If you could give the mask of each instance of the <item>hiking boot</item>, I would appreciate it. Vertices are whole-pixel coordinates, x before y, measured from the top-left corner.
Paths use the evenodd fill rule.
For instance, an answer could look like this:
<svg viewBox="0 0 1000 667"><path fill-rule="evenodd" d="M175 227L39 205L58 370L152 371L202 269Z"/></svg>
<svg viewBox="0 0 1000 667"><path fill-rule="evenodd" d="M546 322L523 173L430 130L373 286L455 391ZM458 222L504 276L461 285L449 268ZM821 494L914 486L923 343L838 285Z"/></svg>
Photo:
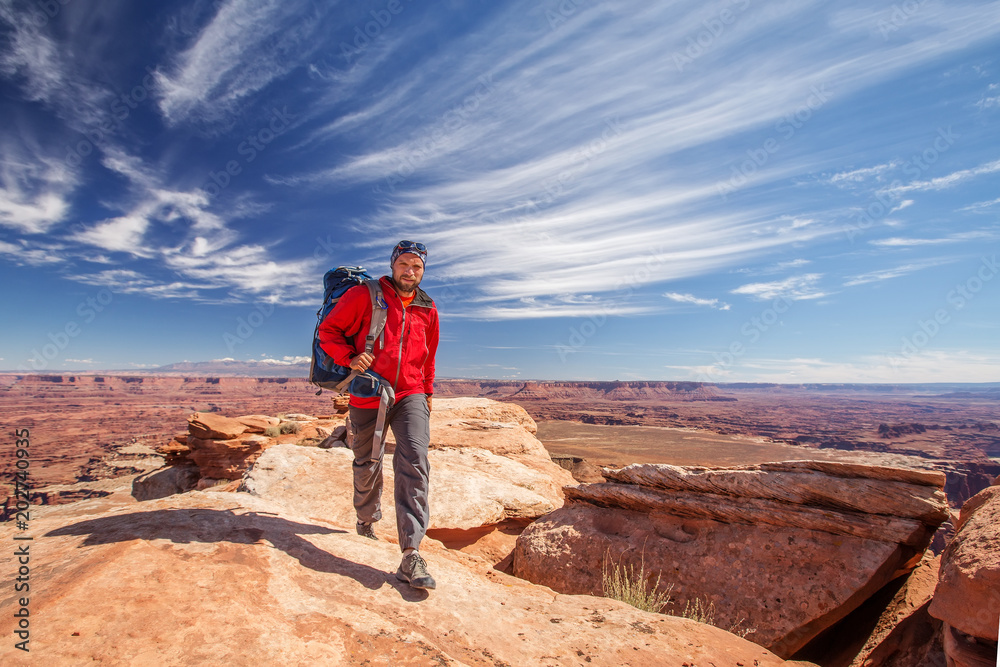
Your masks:
<svg viewBox="0 0 1000 667"><path fill-rule="evenodd" d="M417 551L412 551L402 557L402 561L396 573L396 577L401 581L408 582L411 587L421 589L434 589L436 586L435 580L431 577L426 568L426 563Z"/></svg>
<svg viewBox="0 0 1000 667"><path fill-rule="evenodd" d="M356 522L356 530L358 535L377 541L378 539L374 531L373 525L372 523Z"/></svg>

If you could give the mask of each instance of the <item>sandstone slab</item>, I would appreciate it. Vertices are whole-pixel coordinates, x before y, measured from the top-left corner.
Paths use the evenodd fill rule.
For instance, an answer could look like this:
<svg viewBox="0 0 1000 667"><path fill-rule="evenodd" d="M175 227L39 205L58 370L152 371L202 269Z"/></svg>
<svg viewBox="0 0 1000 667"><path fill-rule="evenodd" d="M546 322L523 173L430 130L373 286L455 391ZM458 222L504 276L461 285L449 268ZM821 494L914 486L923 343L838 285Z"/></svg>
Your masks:
<svg viewBox="0 0 1000 667"><path fill-rule="evenodd" d="M281 422L278 418L265 415L246 415L235 418L240 423L247 427L247 432L256 433L263 433L268 428L272 426L276 426Z"/></svg>
<svg viewBox="0 0 1000 667"><path fill-rule="evenodd" d="M234 439L246 431L247 427L238 420L213 413L195 413L188 417L189 427L189 433L196 438L203 439Z"/></svg>
<svg viewBox="0 0 1000 667"><path fill-rule="evenodd" d="M431 529L471 530L513 519L535 518L562 506L561 486L572 481L568 473L554 464L544 474L521 463L477 448L439 449L430 451L431 481L430 487ZM346 448L323 449L279 444L265 451L245 477L244 486L250 493L286 505L299 511L310 510L339 523L353 525L353 453ZM378 533L395 534L392 457L387 454L383 464L384 486L382 501L383 520L375 525Z"/></svg>
<svg viewBox="0 0 1000 667"><path fill-rule="evenodd" d="M613 481L565 488L567 505L530 525L518 539L514 555L514 574L565 593L600 593L602 566L609 558L645 566L661 576L661 588L672 585L677 608L698 600L715 606L720 627L735 627L741 618L750 619L757 630L749 638L787 657L849 613L889 581L915 567L947 509L939 476L875 467L867 477L867 466L797 462L726 469L688 468L660 465L636 465L603 473Z"/></svg>
<svg viewBox="0 0 1000 667"><path fill-rule="evenodd" d="M203 478L236 480L240 478L260 453L275 444L275 439L256 434L246 434L236 439L225 440L213 439L201 439L192 436L188 438L189 458L197 465Z"/></svg>
<svg viewBox="0 0 1000 667"><path fill-rule="evenodd" d="M493 571L480 560L431 546L424 554L439 586L431 592L416 591L394 579L400 553L395 545L363 539L346 527L242 493L220 494L195 492L142 504L96 511L92 501L77 502L32 523L41 547L32 554L32 576L46 584L31 596L31 654L17 650L11 640L0 645L0 662L6 665L82 664L187 666L196 664L459 665L747 665L770 667L783 662L766 649L707 625L640 611L614 600L562 594ZM12 594L0 600L0 633L12 638L17 602ZM0 567L11 572L17 563L11 551L0 555ZM9 543L13 529L3 525L0 538Z"/></svg>

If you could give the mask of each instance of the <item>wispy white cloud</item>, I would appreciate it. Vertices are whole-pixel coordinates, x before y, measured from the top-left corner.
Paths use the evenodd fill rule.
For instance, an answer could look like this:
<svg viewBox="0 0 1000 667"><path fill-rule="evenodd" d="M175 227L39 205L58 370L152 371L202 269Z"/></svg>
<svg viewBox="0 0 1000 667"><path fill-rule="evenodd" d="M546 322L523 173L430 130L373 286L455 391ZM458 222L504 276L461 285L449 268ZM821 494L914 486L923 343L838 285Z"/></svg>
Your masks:
<svg viewBox="0 0 1000 667"><path fill-rule="evenodd" d="M66 254L64 246L58 244L30 242L20 238L17 243L10 243L0 240L0 255L12 263L18 265L41 266L60 264L66 262Z"/></svg>
<svg viewBox="0 0 1000 667"><path fill-rule="evenodd" d="M898 196L904 193L918 191L937 191L947 189L982 175L995 173L1000 171L1000 160L996 160L974 168L958 170L947 175L928 180L916 181L907 184L895 185L881 191L891 196Z"/></svg>
<svg viewBox="0 0 1000 667"><path fill-rule="evenodd" d="M978 202L969 205L958 209L960 211L985 212L1000 204L1000 198L998 198L993 200Z"/></svg>
<svg viewBox="0 0 1000 667"><path fill-rule="evenodd" d="M312 39L321 27L314 14L317 10L313 4L296 0L227 0L220 5L216 14L197 34L188 48L177 55L173 67L158 69L156 76L160 111L169 123L174 124L190 120L212 123L229 119L238 106L299 65L300 59L323 42Z"/></svg>
<svg viewBox="0 0 1000 667"><path fill-rule="evenodd" d="M286 366L310 363L312 358L304 356L285 356L280 359L265 357L260 358L259 360L253 359L249 359L248 362L267 364L277 366Z"/></svg>
<svg viewBox="0 0 1000 667"><path fill-rule="evenodd" d="M892 161L869 167L861 168L834 174L827 179L827 182L837 185L863 183L871 181L882 181L902 164L900 161Z"/></svg>
<svg viewBox="0 0 1000 667"><path fill-rule="evenodd" d="M795 269L809 265L813 261L802 258L797 259L777 262L763 267L747 268L747 267L736 269L733 273L755 275L753 276L768 275L779 273L784 273L791 269Z"/></svg>
<svg viewBox="0 0 1000 667"><path fill-rule="evenodd" d="M882 247L895 247L902 248L961 243L971 241L989 241L1000 240L1000 230L984 229L953 233L947 236L938 238L894 237L872 240L869 244Z"/></svg>
<svg viewBox="0 0 1000 667"><path fill-rule="evenodd" d="M892 352L882 355L869 355L854 359L830 360L811 358L767 358L749 359L730 370L729 382L752 378L757 381L784 383L920 383L947 382L994 382L1000 373L1000 357L992 352L965 350L934 350L928 349L907 357Z"/></svg>
<svg viewBox="0 0 1000 667"><path fill-rule="evenodd" d="M194 284L176 281L168 283L154 279L133 270L119 269L112 269L95 273L72 276L75 281L86 284L104 287L115 293L126 294L142 294L156 298L173 298L198 299L201 291L207 286L200 284Z"/></svg>
<svg viewBox="0 0 1000 667"><path fill-rule="evenodd" d="M817 285L823 274L806 274L798 276L794 276L778 281L752 283L740 286L730 293L750 296L756 300L765 301L781 298L791 300L810 300L825 297L828 293L820 290Z"/></svg>
<svg viewBox="0 0 1000 667"><path fill-rule="evenodd" d="M141 272L130 269L114 269L74 276L75 280L89 284L101 285L118 292L146 294L155 298L177 298L214 301L233 301L252 299L288 305L312 304L317 287L314 277L319 263L312 256L299 260L276 260L267 246L255 243L240 243L240 236L219 213L214 212L211 199L203 190L176 190L164 185L162 175L153 167L122 151L110 150L103 162L110 169L127 179L131 185L133 203L119 216L98 222L72 234L71 240L92 245L108 252L123 253L158 263L155 269ZM261 211L251 202L242 202L233 213L234 219ZM165 272L169 279L155 277Z"/></svg>
<svg viewBox="0 0 1000 667"><path fill-rule="evenodd" d="M101 222L72 236L73 240L93 245L108 251L126 252L139 256L151 257L152 253L149 249L143 247L143 238L149 226L149 222L146 216L141 214L133 214L110 219Z"/></svg>
<svg viewBox="0 0 1000 667"><path fill-rule="evenodd" d="M977 101L976 105L980 110L984 110L996 108L1000 108L1000 96L987 94ZM990 84L988 91L993 92L997 91L1000 85L996 84Z"/></svg>
<svg viewBox="0 0 1000 667"><path fill-rule="evenodd" d="M911 263L887 269L870 272L856 276L845 281L844 286L847 287L860 285L898 278L914 272L954 262L957 260L944 258L940 259L935 258L923 261Z"/></svg>
<svg viewBox="0 0 1000 667"><path fill-rule="evenodd" d="M891 237L893 238L879 239L870 241L871 245L891 247L907 247L955 243L957 239L949 238L927 239Z"/></svg>
<svg viewBox="0 0 1000 667"><path fill-rule="evenodd" d="M438 75L430 78L407 70L405 77L369 82L369 94L315 136L359 148L337 153L294 176L275 177L271 182L319 187L368 185L385 197L379 211L356 222L359 231L375 227L390 235L418 235L432 246L434 276L473 287L483 298L467 301L465 315L538 317L538 306L521 301L526 297L575 292L607 296L626 285L634 289L739 266L779 249L838 233L828 216L787 216L759 203L719 212L720 186L730 179L729 161L746 158L746 150L725 149L750 131L771 131L794 111L821 114L825 103L879 83L916 64L965 47L1000 31L1000 18L983 19L972 5L936 17L934 35L875 45L857 36L872 29L871 12L834 13L827 36L762 43L761 38L820 8L816 2L746 12L690 71L679 71L673 59L663 57L664 45L676 45L679 53L703 27L704 16L659 4L579 6L574 18L554 32L538 19L540 9L517 5L494 15L495 28L460 37L419 68ZM828 157L785 152L756 172L754 184L764 184L828 168ZM900 165L891 161L830 176L834 183L875 181ZM819 298L825 293L804 283L789 283L785 290L800 298ZM730 71L714 64L741 61L739 84L734 86ZM690 160L692 150L713 159ZM562 308L546 308L545 313L576 312ZM405 88L406 105L399 104L400 86ZM751 44L755 58L744 58Z"/></svg>
<svg viewBox="0 0 1000 667"><path fill-rule="evenodd" d="M59 159L33 154L24 147L15 145L11 139L4 143L4 155L0 160L0 225L27 234L42 234L65 219L69 210L68 196L78 183L76 177Z"/></svg>
<svg viewBox="0 0 1000 667"><path fill-rule="evenodd" d="M684 294L673 292L665 292L662 296L670 300L680 303L687 303L699 306L705 306L720 310L729 310L731 306L727 303L721 302L717 299L710 299L700 298L690 294Z"/></svg>

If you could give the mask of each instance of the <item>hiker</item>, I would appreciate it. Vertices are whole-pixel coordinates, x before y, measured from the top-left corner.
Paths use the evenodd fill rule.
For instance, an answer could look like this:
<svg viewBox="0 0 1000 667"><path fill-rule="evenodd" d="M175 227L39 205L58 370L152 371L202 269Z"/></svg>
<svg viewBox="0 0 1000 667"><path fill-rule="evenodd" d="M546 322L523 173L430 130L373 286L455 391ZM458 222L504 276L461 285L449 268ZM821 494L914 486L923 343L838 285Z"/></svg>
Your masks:
<svg viewBox="0 0 1000 667"><path fill-rule="evenodd" d="M319 326L319 344L338 364L362 373L369 370L389 383L396 397L383 418L392 429L396 442L393 464L395 481L394 495L398 538L403 557L396 576L414 588L433 589L435 584L418 549L429 523L429 426L439 329L437 311L433 301L419 286L424 272L427 252L423 244L402 240L393 249L390 262L391 275L379 278L387 311L386 325L371 354L365 352L365 335L369 330L373 307L369 289L364 285L355 286L347 291ZM352 395L350 401L348 442L354 453L354 504L357 515L357 534L377 540L373 526L382 517L380 503L383 481L382 467L386 431L376 438L380 397L364 398Z"/></svg>

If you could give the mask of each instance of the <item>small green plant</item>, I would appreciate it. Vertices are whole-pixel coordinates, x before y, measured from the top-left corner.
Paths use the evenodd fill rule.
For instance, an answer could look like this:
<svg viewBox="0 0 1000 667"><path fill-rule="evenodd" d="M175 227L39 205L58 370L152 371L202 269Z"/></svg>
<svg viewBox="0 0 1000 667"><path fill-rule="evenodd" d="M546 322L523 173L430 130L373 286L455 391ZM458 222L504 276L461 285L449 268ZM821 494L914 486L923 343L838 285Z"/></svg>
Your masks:
<svg viewBox="0 0 1000 667"><path fill-rule="evenodd" d="M264 435L268 437L277 437L280 433L280 429L276 426L270 426L264 429Z"/></svg>
<svg viewBox="0 0 1000 667"><path fill-rule="evenodd" d="M669 586L665 591L659 592L660 574L656 574L656 580L650 588L647 584L647 580L653 573L646 574L643 555L637 572L633 564L623 565L620 561L614 562L606 551L602 569L602 584L605 597L622 601L644 611L659 612L671 603L670 593L674 585Z"/></svg>
<svg viewBox="0 0 1000 667"><path fill-rule="evenodd" d="M282 423L281 422L279 430L281 434L294 434L299 432L301 428L301 424L296 421L286 421Z"/></svg>

